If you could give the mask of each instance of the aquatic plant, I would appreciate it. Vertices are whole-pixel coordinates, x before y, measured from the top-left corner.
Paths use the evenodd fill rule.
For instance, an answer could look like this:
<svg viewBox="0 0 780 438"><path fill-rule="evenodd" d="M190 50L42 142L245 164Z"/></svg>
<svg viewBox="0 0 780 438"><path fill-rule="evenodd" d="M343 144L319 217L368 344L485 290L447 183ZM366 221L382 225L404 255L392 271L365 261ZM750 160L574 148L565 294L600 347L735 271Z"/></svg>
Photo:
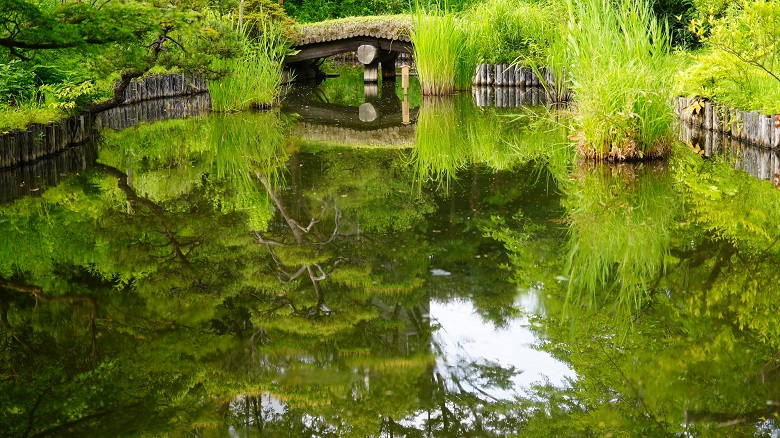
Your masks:
<svg viewBox="0 0 780 438"><path fill-rule="evenodd" d="M609 0L568 0L569 16L568 48L570 52L572 87L577 101L574 122L579 132L576 137L580 154L592 159L625 160L666 156L673 140L672 125L674 116L670 103L673 91L673 84L668 70L670 42L668 28L657 23L647 0L634 1L622 0L617 4Z"/></svg>
<svg viewBox="0 0 780 438"><path fill-rule="evenodd" d="M259 32L256 27L260 24L254 24L252 32L257 37L250 37L248 30L241 34L243 45L243 53L237 58L215 60L211 65L215 70L225 72L225 76L208 84L212 100L212 106L215 111L235 111L250 108L264 108L270 106L278 99L283 81L283 59L289 53L290 43L284 36L281 28L269 23Z"/></svg>
<svg viewBox="0 0 780 438"><path fill-rule="evenodd" d="M439 95L450 94L456 90L456 84L463 86L465 74L469 76L468 87L471 83L470 79L474 72L474 65L467 66L461 59L467 46L466 32L453 13L438 9L424 10L419 5L413 18L414 24L411 34L411 38L414 45L414 54L423 95Z"/></svg>

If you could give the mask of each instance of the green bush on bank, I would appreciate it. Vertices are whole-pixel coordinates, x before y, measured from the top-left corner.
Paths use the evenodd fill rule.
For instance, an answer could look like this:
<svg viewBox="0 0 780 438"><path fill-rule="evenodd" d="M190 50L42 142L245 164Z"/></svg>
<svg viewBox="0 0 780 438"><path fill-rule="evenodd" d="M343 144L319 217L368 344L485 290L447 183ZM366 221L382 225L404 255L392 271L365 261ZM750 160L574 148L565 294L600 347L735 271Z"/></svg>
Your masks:
<svg viewBox="0 0 780 438"><path fill-rule="evenodd" d="M702 96L726 105L744 110L761 110L769 114L780 112L780 3L775 1L745 0L732 5L727 10L720 9L719 17L695 20L692 24L695 33L700 36L706 48L692 55L693 64L678 75L679 93L691 96Z"/></svg>
<svg viewBox="0 0 780 438"><path fill-rule="evenodd" d="M560 26L565 23L566 13L564 5L560 1L506 0L487 0L474 5L463 13L462 17L468 24L468 33L474 37L474 48L482 62L495 64L517 62L527 66L533 63L543 63L548 54L552 43L560 32Z"/></svg>
<svg viewBox="0 0 780 438"><path fill-rule="evenodd" d="M233 83L244 82L242 91L234 94L227 106L241 108L252 104L266 105L274 102L278 96L281 80L281 60L293 34L293 22L275 0L248 0L245 6L245 32L240 32L237 25L238 11L228 14L212 13L212 9L180 3L164 9L144 0L104 5L85 3L42 2L38 0L15 0L13 4L24 23L22 32L11 32L13 16L0 14L0 116L0 129L7 130L22 128L31 123L57 120L113 97L114 85L121 75L130 72L134 78L171 72L191 72L213 79L227 75ZM90 20L62 20L58 18L69 13L89 16ZM159 39L165 33L164 45L159 52L154 51L152 42ZM33 50L17 48L41 42L45 49ZM225 11L227 3L214 6Z"/></svg>

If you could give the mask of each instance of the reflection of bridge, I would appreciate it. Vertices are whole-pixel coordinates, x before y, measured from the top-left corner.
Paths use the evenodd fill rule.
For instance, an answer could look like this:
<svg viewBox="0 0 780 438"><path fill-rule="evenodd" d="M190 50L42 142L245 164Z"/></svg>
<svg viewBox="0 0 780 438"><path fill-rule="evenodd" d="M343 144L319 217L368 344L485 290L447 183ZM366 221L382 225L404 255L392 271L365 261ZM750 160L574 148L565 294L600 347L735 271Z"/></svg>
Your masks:
<svg viewBox="0 0 780 438"><path fill-rule="evenodd" d="M358 107L331 103L315 93L310 87L302 87L286 97L282 104L282 111L298 115L298 126L295 133L301 138L310 141L335 143L343 145L362 146L383 146L400 147L413 146L415 139L415 128L418 109L408 109L408 102L402 102L395 92L395 84L391 83L380 88L375 85L365 85L366 102Z"/></svg>
<svg viewBox="0 0 780 438"><path fill-rule="evenodd" d="M365 66L364 81L369 82L376 82L378 78L378 70L381 64L383 80L395 81L395 65L399 53L412 53L412 45L410 36L411 18L407 16L390 16L388 17L367 17L340 19L300 26L296 43L293 48L297 53L286 58L285 63L298 70L303 66L325 57L347 52L357 52L359 61Z"/></svg>

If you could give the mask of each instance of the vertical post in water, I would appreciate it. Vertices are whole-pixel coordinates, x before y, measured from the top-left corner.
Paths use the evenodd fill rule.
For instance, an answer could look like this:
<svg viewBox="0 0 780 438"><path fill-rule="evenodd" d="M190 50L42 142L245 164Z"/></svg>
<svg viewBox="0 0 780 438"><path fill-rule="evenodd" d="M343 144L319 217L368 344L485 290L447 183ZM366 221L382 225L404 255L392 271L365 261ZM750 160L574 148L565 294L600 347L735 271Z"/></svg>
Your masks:
<svg viewBox="0 0 780 438"><path fill-rule="evenodd" d="M408 64L404 64L401 68L402 74L402 87L404 96L408 95L409 81L409 73L410 67Z"/></svg>
<svg viewBox="0 0 780 438"><path fill-rule="evenodd" d="M393 83L396 79L396 68L397 54L393 54L386 57L381 60L382 79L384 82L388 81Z"/></svg>

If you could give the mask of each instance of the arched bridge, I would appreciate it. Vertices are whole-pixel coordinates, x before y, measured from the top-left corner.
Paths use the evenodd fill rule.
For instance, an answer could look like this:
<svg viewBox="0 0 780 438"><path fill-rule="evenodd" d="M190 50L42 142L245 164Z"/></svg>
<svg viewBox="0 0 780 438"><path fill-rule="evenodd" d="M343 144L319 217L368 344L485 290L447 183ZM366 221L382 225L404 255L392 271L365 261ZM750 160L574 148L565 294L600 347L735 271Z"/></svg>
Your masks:
<svg viewBox="0 0 780 438"><path fill-rule="evenodd" d="M383 80L395 80L395 64L399 53L412 53L411 33L412 23L411 17L407 15L395 16L355 17L301 25L298 30L297 40L293 48L297 54L286 57L285 63L294 67L298 64L304 63L346 52L357 52L359 61L365 65L365 82L376 82L378 78L378 69L381 62Z"/></svg>

